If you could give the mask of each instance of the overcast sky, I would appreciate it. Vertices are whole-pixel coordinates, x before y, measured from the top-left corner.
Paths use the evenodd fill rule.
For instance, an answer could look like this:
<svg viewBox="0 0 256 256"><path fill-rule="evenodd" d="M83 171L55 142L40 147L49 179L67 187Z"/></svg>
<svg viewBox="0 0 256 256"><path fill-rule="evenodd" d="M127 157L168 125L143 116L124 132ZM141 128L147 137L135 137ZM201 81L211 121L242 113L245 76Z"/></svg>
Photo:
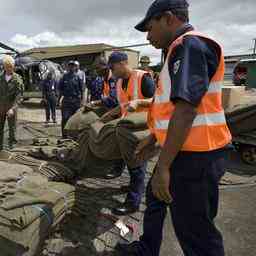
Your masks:
<svg viewBox="0 0 256 256"><path fill-rule="evenodd" d="M71 44L106 43L118 46L146 42L146 34L140 33L135 31L134 26L144 15L152 0L45 0L0 0L1 5L0 12L1 36L0 40L10 45L19 49L25 49L42 46L51 46ZM256 0L190 0L190 15L191 23L198 29L213 36L223 44L226 55L248 53L252 52L253 43L252 39L256 37ZM158 62L160 56L159 52L150 47L140 48L141 54L148 54L153 58L154 62Z"/></svg>

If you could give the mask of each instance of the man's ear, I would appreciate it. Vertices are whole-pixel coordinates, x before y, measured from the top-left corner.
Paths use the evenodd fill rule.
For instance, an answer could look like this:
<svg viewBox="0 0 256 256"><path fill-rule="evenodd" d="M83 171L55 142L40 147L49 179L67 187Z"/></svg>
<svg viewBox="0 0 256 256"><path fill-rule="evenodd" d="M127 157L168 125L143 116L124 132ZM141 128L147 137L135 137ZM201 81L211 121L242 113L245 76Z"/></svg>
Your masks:
<svg viewBox="0 0 256 256"><path fill-rule="evenodd" d="M168 24L168 27L173 25L175 21L175 17L172 13L168 12L167 13L166 12L164 16L167 26Z"/></svg>

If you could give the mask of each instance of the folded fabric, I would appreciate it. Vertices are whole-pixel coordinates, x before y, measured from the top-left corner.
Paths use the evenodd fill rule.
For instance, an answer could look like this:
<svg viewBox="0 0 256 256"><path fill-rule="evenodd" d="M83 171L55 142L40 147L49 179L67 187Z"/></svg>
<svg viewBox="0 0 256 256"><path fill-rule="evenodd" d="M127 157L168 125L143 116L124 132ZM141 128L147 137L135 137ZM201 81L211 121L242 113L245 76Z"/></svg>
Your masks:
<svg viewBox="0 0 256 256"><path fill-rule="evenodd" d="M1 255L15 256L19 255L26 256L37 256L45 239L57 224L61 222L67 214L69 214L73 208L75 203L75 187L64 183L49 182L46 178L36 173L31 169L24 174L24 171L16 170L16 168L22 169L20 165L5 163L0 162L0 166L8 168L0 169L0 176L11 177L13 179L2 179L2 183L6 184L6 190L9 188L12 192L4 197L0 204L0 239Z"/></svg>

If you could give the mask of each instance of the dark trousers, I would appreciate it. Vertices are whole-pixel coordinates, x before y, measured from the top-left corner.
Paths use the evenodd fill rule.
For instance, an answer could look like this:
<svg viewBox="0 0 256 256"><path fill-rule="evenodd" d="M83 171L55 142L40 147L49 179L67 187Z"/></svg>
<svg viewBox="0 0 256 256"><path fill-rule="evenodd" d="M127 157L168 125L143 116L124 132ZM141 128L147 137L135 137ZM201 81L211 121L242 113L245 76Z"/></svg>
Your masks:
<svg viewBox="0 0 256 256"><path fill-rule="evenodd" d="M16 141L16 133L17 117L17 110L15 110L14 113L14 115L10 117L7 117L8 124L9 134L9 144L15 143Z"/></svg>
<svg viewBox="0 0 256 256"><path fill-rule="evenodd" d="M70 100L65 100L65 97L62 104L61 113L62 111L62 121L61 126L62 124L62 137L64 138L68 137L67 136L64 129L66 124L72 115L73 115L79 110L81 105L81 101L80 99Z"/></svg>
<svg viewBox="0 0 256 256"><path fill-rule="evenodd" d="M51 116L53 121L56 121L56 109L57 101L55 96L50 96L46 98L45 107L46 117L46 121L50 121L50 116Z"/></svg>
<svg viewBox="0 0 256 256"><path fill-rule="evenodd" d="M0 150L3 150L4 136L4 130L6 119L6 114L4 113L0 113Z"/></svg>
<svg viewBox="0 0 256 256"><path fill-rule="evenodd" d="M145 256L158 256L160 251L164 221L168 207L170 208L172 220L175 232L182 249L185 256L224 256L224 249L222 236L214 224L214 219L217 215L218 209L219 195L218 182L224 173L223 169L224 159L226 152L223 150L212 153L181 153L174 162L171 169L171 178L170 191L174 200L169 206L155 198L151 189L151 183L149 183L147 190L147 207L144 218L144 233L137 247L138 251L136 255Z"/></svg>
<svg viewBox="0 0 256 256"><path fill-rule="evenodd" d="M134 169L132 169L128 168L130 176L130 186L129 191L127 195L126 200L127 203L131 203L134 207L139 207L139 206L141 202L142 198L145 188L145 176L147 164L145 163L141 165L141 166Z"/></svg>

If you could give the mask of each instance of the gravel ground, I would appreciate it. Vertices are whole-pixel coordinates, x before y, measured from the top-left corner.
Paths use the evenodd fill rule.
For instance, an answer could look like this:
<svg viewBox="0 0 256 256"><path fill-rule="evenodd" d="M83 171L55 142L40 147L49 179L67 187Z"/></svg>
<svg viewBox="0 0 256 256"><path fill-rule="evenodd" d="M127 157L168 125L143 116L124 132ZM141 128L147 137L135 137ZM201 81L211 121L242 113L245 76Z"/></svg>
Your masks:
<svg viewBox="0 0 256 256"><path fill-rule="evenodd" d="M121 178L108 182L102 179L92 177L89 173L87 178L83 179L81 182L84 186L89 188L87 205L88 213L84 216L71 216L66 219L47 240L41 255L53 256L62 255L86 256L99 255L114 255L113 248L117 241L120 241L119 231L114 225L113 221L101 216L121 201L124 200L125 192L120 190L120 186L128 185L129 177L126 172ZM217 219L217 224L223 232L227 256L256 256L256 186L238 186L234 185L227 187L221 187L220 208L219 215ZM17 131L17 136L20 141L19 146L28 145L33 137L57 137L60 133L60 127L54 125L46 126L40 122L44 120L44 111L39 109L27 110L29 109L21 109L19 117L19 125ZM164 239L162 247L161 256L174 255L182 255L181 251L174 235L169 214L166 223L164 233ZM256 174L256 168L243 164L240 160L238 153L232 153L227 164L227 169L234 174L244 177L250 177ZM131 216L127 216L122 220L126 223L130 223L137 228L137 232L135 232L126 239L133 239L138 237L141 231L143 212L145 205L143 204L140 212ZM153 167L154 162L150 162L150 173ZM60 123L60 117L58 113L59 119Z"/></svg>

